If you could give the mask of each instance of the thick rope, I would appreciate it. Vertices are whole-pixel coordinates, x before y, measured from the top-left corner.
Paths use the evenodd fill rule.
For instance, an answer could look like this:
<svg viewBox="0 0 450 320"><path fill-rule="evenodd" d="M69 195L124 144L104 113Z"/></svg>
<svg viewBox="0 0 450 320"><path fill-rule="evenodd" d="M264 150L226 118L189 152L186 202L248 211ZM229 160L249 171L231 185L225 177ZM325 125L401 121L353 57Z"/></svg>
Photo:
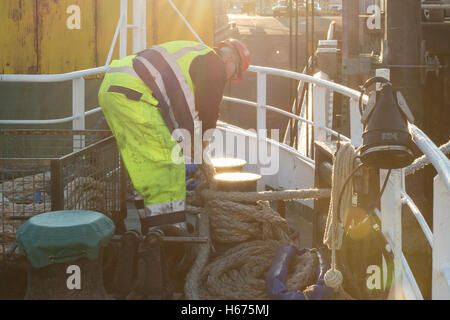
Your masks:
<svg viewBox="0 0 450 320"><path fill-rule="evenodd" d="M213 183L214 169L205 163L201 168L209 183L201 185L194 193L189 195L189 203L193 205L203 205L210 221L210 236L215 242L231 244L237 244L206 266L210 251L210 245L202 245L199 255L187 277L185 289L185 295L187 299L267 299L265 275L270 268L277 251L283 245L295 243L288 235L289 229L286 220L270 207L269 200L290 200L294 199L315 198L319 192L322 197L329 196L331 190L294 190L286 192L244 193L229 193L214 191L215 187ZM317 277L316 271L318 262L315 253L308 253L294 259L288 276L287 285L290 291L305 290ZM199 235L209 234L204 229Z"/></svg>
<svg viewBox="0 0 450 320"><path fill-rule="evenodd" d="M427 165L431 163L427 156L423 155L415 160L412 164L405 169L405 175L409 175L413 174L417 171L422 169ZM438 148L441 150L445 155L450 154L450 141L449 141Z"/></svg>
<svg viewBox="0 0 450 320"><path fill-rule="evenodd" d="M347 223L346 218L348 212L351 207L352 190L350 186L344 190L341 203L340 212L337 212L338 201L341 190L344 186L345 180L351 173L356 155L356 152L352 144L348 142L342 143L335 156L332 174L332 190L330 203L323 242L332 252L331 259L331 267L326 273L324 278L326 285L332 288L337 289L341 288L343 281L342 273L336 268L336 250L340 249L342 245L342 240L344 232L344 227Z"/></svg>
<svg viewBox="0 0 450 320"><path fill-rule="evenodd" d="M256 241L243 243L227 251L226 254L218 258L208 265L203 272L200 280L201 286L199 295L201 299L244 299L248 300L261 299L268 299L266 288L265 276L270 268L277 251L286 242L270 240L272 241ZM289 270L286 284L289 291L305 290L317 277L317 261L315 253L309 252L301 256L293 259L291 266Z"/></svg>
<svg viewBox="0 0 450 320"><path fill-rule="evenodd" d="M211 222L212 236L213 240L223 243L230 243L261 239L266 240L272 239L279 240L288 240L288 226L286 220L277 213L271 209L269 203L261 201L255 206L246 205L224 200L213 200L207 202L205 207L210 215Z"/></svg>
<svg viewBox="0 0 450 320"><path fill-rule="evenodd" d="M193 265L190 270L186 277L185 288L184 290L186 299L191 300L200 300L199 292L200 290L199 285L200 281L199 281L202 271L205 267L209 259L210 253L210 243L205 244L200 244L198 253ZM204 210L199 216L199 237L210 237L209 218Z"/></svg>
<svg viewBox="0 0 450 320"><path fill-rule="evenodd" d="M207 185L203 185L198 188L195 196L196 200L193 201L195 205L204 205L210 216L212 239L217 242L226 243L236 243L245 241L260 240L289 240L287 221L270 207L269 201L282 200L304 199L322 197L329 197L330 193L329 189L320 190L316 189L306 190L293 190L273 192L222 192L210 189L206 189ZM201 168L209 184L213 183L215 170L206 160Z"/></svg>
<svg viewBox="0 0 450 320"><path fill-rule="evenodd" d="M310 199L329 198L331 193L331 189L314 189L292 190L277 191L257 192L224 192L207 189L202 191L201 192L201 197L207 201L216 199L247 203L254 203L258 201L277 201L282 200L286 201L304 199Z"/></svg>

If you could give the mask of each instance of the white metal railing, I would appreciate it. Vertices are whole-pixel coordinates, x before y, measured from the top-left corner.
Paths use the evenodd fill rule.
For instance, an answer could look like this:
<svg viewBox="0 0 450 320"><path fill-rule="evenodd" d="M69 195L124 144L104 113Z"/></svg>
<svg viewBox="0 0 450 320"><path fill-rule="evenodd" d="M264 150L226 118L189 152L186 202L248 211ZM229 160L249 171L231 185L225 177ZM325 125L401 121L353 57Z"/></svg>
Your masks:
<svg viewBox="0 0 450 320"><path fill-rule="evenodd" d="M419 287L410 267L403 253L404 252L401 252L400 263L408 284L410 285L412 290L408 293L413 296L411 297L406 297L412 299L419 300L423 300L423 297ZM385 248L389 251L393 250L392 249L395 245L393 241L389 236L385 236L386 239L388 243L389 248ZM379 219L382 220L382 216L381 212L377 209L375 209L375 212Z"/></svg>
<svg viewBox="0 0 450 320"><path fill-rule="evenodd" d="M447 276L450 274L450 251L448 248L450 241L450 217L449 213L450 203L450 162L443 152L418 128L410 123L409 127L415 143L419 148L428 158L438 173L434 180L433 191L433 231L432 254L432 266L433 270L432 277L432 299L450 299L450 277ZM427 230L423 231L427 234Z"/></svg>
<svg viewBox="0 0 450 320"><path fill-rule="evenodd" d="M342 140L351 142L351 140L345 136L340 135L339 133L325 126L323 126L305 118L294 114L279 108L268 105L262 107L265 109L276 113L281 114L294 120L297 120L317 128L326 132L336 137L340 137ZM241 99L230 97L224 96L222 100L235 103L239 103L257 108L259 107L257 103Z"/></svg>
<svg viewBox="0 0 450 320"><path fill-rule="evenodd" d="M248 71L257 73L257 100L256 105L258 109L257 122L257 129L265 127L265 114L266 110L274 111L294 119L335 136L339 134L327 127L328 121L325 116L316 114L314 118L314 123L309 120L277 108L266 105L266 79L267 75L283 77L305 82L318 88L324 88L333 92L339 93L350 99L350 112L353 114L359 114L358 107L358 103L361 93L358 91L322 78L319 76L312 76L291 71L259 66L250 66ZM351 142L358 147L361 143L362 129L360 122L354 121L355 117L351 117L352 121L351 126ZM314 98L323 99L323 105L325 105L330 101L319 94L312 97ZM368 96L364 95L362 100L365 105L368 101ZM348 137L343 137L342 140L350 141ZM321 101L315 100L319 105L322 105ZM319 112L317 108L313 108L314 112ZM326 114L325 109L320 112ZM318 122L318 119L323 120ZM249 104L253 106L254 104Z"/></svg>
<svg viewBox="0 0 450 320"><path fill-rule="evenodd" d="M84 70L61 74L35 75L20 75L0 74L0 82L19 82L42 83L47 83L68 81L76 79L83 78L100 74L105 73L109 66L104 66L100 67L94 68Z"/></svg>
<svg viewBox="0 0 450 320"><path fill-rule="evenodd" d="M402 223L401 219L402 205L408 205L421 227L428 242L433 249L433 298L450 298L450 252L446 248L450 242L450 215L446 214L450 206L450 162L440 149L419 129L410 123L410 131L416 144L429 159L438 172L435 182L434 190L435 194L433 217L434 225L434 235L431 231L422 214L405 190L405 170L393 170L391 174L387 188L381 200L381 212L377 210L382 224L382 230L394 254L394 266L395 278L398 283L402 282L405 286L409 286L409 290L403 290L401 286L395 286L391 297L398 299L409 298L424 299L402 250ZM314 122L286 111L266 105L266 75L285 77L301 81L342 94L350 98L351 134L353 144L357 145L361 144L362 128L360 116L357 105L360 92L320 78L284 70L263 67L251 66L248 71L257 72L257 103L224 96L224 100L258 108L257 121L257 133L261 129L265 129L266 110L270 110L307 124L335 136L338 134L321 123ZM325 92L321 93L322 97L317 97L317 91L312 100L324 102L319 105L315 104L314 109L325 108L327 99L323 96ZM380 178L383 182L387 172L383 170ZM379 70L384 75L389 74L388 70ZM366 104L368 97L364 95L362 103ZM263 130L258 139L264 139ZM343 140L350 140L346 136ZM435 232L441 230L439 234Z"/></svg>
<svg viewBox="0 0 450 320"><path fill-rule="evenodd" d="M393 170L387 188L381 200L381 211L380 218L382 222L382 230L394 250L396 278L400 282L404 273L411 289L416 297L422 297L420 290L412 276L410 267L402 252L402 238L401 205L407 205L419 224L432 250L432 299L450 299L450 280L447 276L450 264L450 254L448 248L450 241L450 217L448 213L450 206L450 162L442 151L416 126L409 124L409 128L415 143L434 166L438 174L435 178L433 189L434 196L433 205L433 233L417 206L407 193L405 183L405 171L414 172L408 168L400 170ZM393 297L400 299L404 296L404 291L400 292L399 288L394 288ZM384 181L384 176L382 175L379 180ZM383 175L387 172L382 170Z"/></svg>
<svg viewBox="0 0 450 320"><path fill-rule="evenodd" d="M128 6L128 0L121 0L120 5L120 15L105 66L62 74L44 75L0 75L0 82L53 82L72 81L72 91L73 99L72 106L73 116L64 118L47 120L0 120L0 124L19 125L36 125L65 123L72 122L73 129L77 130L81 130L85 129L85 117L101 111L101 108L96 108L86 112L84 99L85 93L84 78L104 73L108 70L112 56L118 37L120 38L120 57L126 56L127 52L127 28L133 28L133 48L134 52L145 48L146 39L145 32L141 30L145 28L145 10L141 10L146 0L134 0L134 24L129 26L127 22ZM274 111L322 130L337 137L338 133L326 127L325 123L314 123L311 121L280 109L270 106L266 106L266 74L300 80L330 89L335 92L339 92L355 101L359 98L360 92L341 85L304 74L283 70L271 68L254 66L250 66L249 71L258 72L258 102L249 104L258 108L257 124L258 140L260 141L266 138L265 134L259 129L266 128L266 110ZM346 137L342 136L343 140L351 141ZM364 97L365 103L368 97Z"/></svg>
<svg viewBox="0 0 450 320"><path fill-rule="evenodd" d="M433 245L433 235L428 225L420 211L414 202L405 191L402 190L401 193L402 199L401 201L403 205L407 205L410 209L422 229L429 244L432 249Z"/></svg>
<svg viewBox="0 0 450 320"><path fill-rule="evenodd" d="M268 67L254 66L250 66L248 70L252 72L263 74L268 74L270 75L284 77L297 80L302 80L309 83L315 84L319 86L325 87L330 89L345 96L358 101L360 97L360 91L355 90L345 86L329 81L325 80L301 73L291 71L272 68ZM368 101L368 97L364 95L363 102L365 105Z"/></svg>
<svg viewBox="0 0 450 320"><path fill-rule="evenodd" d="M407 283L417 298L423 299L421 292L415 281L410 281L413 277L409 266L402 252L402 224L401 219L402 205L408 206L419 224L426 238L432 249L433 262L432 299L450 299L450 283L445 275L450 264L450 254L447 254L450 241L450 219L447 213L450 203L450 162L442 151L418 128L414 124L409 124L409 129L415 143L437 170L438 174L435 178L434 190L433 219L433 233L417 206L406 192L405 177L405 172L413 173L416 168L416 164L401 170L393 170L386 190L381 200L381 211L380 216L382 224L382 230L385 236L391 244L395 255L394 265L397 281L402 281L403 271L408 281ZM404 297L404 292L400 292L399 288L394 288L393 297L400 299ZM388 69L377 70L377 75L389 78L390 73ZM380 184L384 179L387 170L381 170ZM360 115L355 113L356 119L360 122ZM441 226L447 226L445 233Z"/></svg>

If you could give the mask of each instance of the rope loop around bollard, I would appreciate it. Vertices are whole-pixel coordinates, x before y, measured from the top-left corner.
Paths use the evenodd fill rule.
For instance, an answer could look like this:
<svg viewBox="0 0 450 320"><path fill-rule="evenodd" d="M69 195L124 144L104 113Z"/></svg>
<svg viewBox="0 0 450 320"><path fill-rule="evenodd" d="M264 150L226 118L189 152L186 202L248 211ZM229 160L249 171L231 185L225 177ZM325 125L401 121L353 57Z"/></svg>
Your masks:
<svg viewBox="0 0 450 320"><path fill-rule="evenodd" d="M280 247L277 253L270 269L266 276L266 285L267 293L271 299L280 300L329 300L334 298L334 290L326 285L324 279L326 271L329 266L320 252L316 249L309 249L305 248L300 250L294 246L290 245ZM317 271L318 275L317 282L303 291L289 292L286 285L287 272L289 268L289 263L293 257L305 254L307 252L314 252L319 260L318 269Z"/></svg>

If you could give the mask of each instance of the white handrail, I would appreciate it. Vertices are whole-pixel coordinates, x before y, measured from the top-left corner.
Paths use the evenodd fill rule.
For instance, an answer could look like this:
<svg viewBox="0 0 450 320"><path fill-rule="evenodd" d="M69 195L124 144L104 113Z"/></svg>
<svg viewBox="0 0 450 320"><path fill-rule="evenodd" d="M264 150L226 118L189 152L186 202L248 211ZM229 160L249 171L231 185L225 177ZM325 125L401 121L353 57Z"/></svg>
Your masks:
<svg viewBox="0 0 450 320"><path fill-rule="evenodd" d="M422 214L414 202L409 196L406 192L403 191L401 192L402 196L402 203L408 206L418 222L427 239L429 244L430 244L431 248L433 248L433 234L430 229Z"/></svg>
<svg viewBox="0 0 450 320"><path fill-rule="evenodd" d="M401 252L401 256L399 257L401 262L402 268L408 280L411 285L415 295L419 299L423 300L423 297L420 289L409 265L403 253L404 252ZM391 249L395 247L392 239L388 236L384 235L386 240L388 244ZM381 221L382 219L382 215L380 211L376 208L375 207L374 211L377 216ZM392 253L395 255L395 252Z"/></svg>
<svg viewBox="0 0 450 320"><path fill-rule="evenodd" d="M87 76L99 74L106 72L109 66L105 65L104 67L95 68L62 74L46 75L0 75L0 81L7 82L58 82L78 79ZM320 86L324 86L351 98L359 98L360 93L350 88L328 81L315 78L304 74L278 69L254 66L250 66L248 71L261 72L273 75L287 77L308 82L314 83ZM341 135L335 131L324 126L318 125L311 121L296 115L275 107L266 105L266 109L278 113L321 129L337 137L340 136L342 140L351 141L348 137ZM81 117L79 115L73 117L49 120L0 120L0 124L19 124L26 125L31 124L35 125L44 124L65 123ZM249 106L258 107L257 103L240 99L224 96L223 99L227 101L249 105ZM121 25L123 22L123 16L119 19L116 31L107 61L108 62L116 41ZM85 116L101 111L101 107L86 112ZM367 99L366 95L362 100Z"/></svg>
<svg viewBox="0 0 450 320"><path fill-rule="evenodd" d="M303 155L297 150L285 144L266 137L264 141L277 146L286 151L297 157L298 157L313 168L314 168L315 164L314 160L308 157ZM231 129L235 131L242 130L246 135L250 137L257 138L257 136L255 133L248 130L245 130L239 127L223 122L219 120L217 123L218 128L219 126L226 129Z"/></svg>
<svg viewBox="0 0 450 320"><path fill-rule="evenodd" d="M409 265L403 253L403 251L401 255L401 260L403 268L405 272L405 274L408 280L411 285L415 295L418 300L424 300L423 296L415 278Z"/></svg>
<svg viewBox="0 0 450 320"><path fill-rule="evenodd" d="M92 109L86 112L85 111L85 116L87 116L101 111L101 107L97 107L99 108Z"/></svg>
<svg viewBox="0 0 450 320"><path fill-rule="evenodd" d="M95 75L104 73L108 70L109 66L100 67L94 68L78 71L68 73L58 74L34 75L26 75L22 74L14 75L15 74L7 75L0 75L0 82L27 82L44 83L59 82L68 81Z"/></svg>
<svg viewBox="0 0 450 320"><path fill-rule="evenodd" d="M271 75L285 77L301 81L302 80L306 82L315 84L322 87L328 88L332 90L357 101L360 99L361 92L333 82L326 80L319 79L302 73L293 72L291 71L272 68L267 67L255 66L252 65L247 69L252 72L257 72L265 73ZM363 99L363 103L366 104L368 103L368 96L364 94Z"/></svg>
<svg viewBox="0 0 450 320"><path fill-rule="evenodd" d="M316 127L325 131L337 137L341 137L342 140L351 142L349 141L352 141L347 137L341 135L337 132L324 126L318 125L311 121L286 111L272 106L266 105L265 108L272 111L286 116L299 121L302 122L306 123L314 127ZM253 102L236 98L228 97L224 96L222 100L236 103L240 103L246 105L252 106L258 108L258 104L255 102Z"/></svg>
<svg viewBox="0 0 450 320"><path fill-rule="evenodd" d="M79 115L74 115L74 116L63 118L54 119L46 120L0 120L0 124L11 125L37 125L52 124L56 124L67 123L77 119L80 119L82 117ZM84 115L87 116L94 114L101 111L100 107L93 109L86 111Z"/></svg>
<svg viewBox="0 0 450 320"><path fill-rule="evenodd" d="M13 125L33 125L52 124L59 124L64 123L71 122L74 120L79 119L82 117L79 115L75 115L73 116L64 118L45 120L0 120L0 124Z"/></svg>

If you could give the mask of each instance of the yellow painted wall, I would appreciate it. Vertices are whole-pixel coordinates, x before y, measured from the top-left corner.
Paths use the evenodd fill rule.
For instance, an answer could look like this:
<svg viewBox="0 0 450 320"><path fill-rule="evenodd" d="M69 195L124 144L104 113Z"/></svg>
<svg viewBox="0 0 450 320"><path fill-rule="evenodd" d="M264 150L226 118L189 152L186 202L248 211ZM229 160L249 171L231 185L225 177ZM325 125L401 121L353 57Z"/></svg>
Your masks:
<svg viewBox="0 0 450 320"><path fill-rule="evenodd" d="M25 0L0 0L0 73L4 74L15 73L25 74L30 73L35 73L37 70L36 34L35 30L36 18L36 5L35 1Z"/></svg>
<svg viewBox="0 0 450 320"><path fill-rule="evenodd" d="M105 63L118 21L120 8L120 0L0 0L0 73L30 74L35 73L43 74L71 72L71 71L101 66ZM195 38L166 0L147 0L147 39L149 47L158 43L174 40L195 40ZM173 0L176 5L207 44L212 45L214 38L214 9L213 0ZM67 13L68 7L73 5L80 6L80 29L68 29L67 24L68 18L73 24L73 12ZM128 54L132 54L132 29L128 30ZM129 0L128 19L132 24L132 0ZM113 57L118 59L118 42Z"/></svg>
<svg viewBox="0 0 450 320"><path fill-rule="evenodd" d="M89 0L39 0L37 9L38 15L38 33L39 45L38 49L39 63L38 69L40 73L50 74L55 73L62 73L89 68L97 65L96 56L96 28L95 19L96 5L95 1ZM72 5L76 5L80 7L80 29L68 29L67 22L71 15L66 13L67 8Z"/></svg>

